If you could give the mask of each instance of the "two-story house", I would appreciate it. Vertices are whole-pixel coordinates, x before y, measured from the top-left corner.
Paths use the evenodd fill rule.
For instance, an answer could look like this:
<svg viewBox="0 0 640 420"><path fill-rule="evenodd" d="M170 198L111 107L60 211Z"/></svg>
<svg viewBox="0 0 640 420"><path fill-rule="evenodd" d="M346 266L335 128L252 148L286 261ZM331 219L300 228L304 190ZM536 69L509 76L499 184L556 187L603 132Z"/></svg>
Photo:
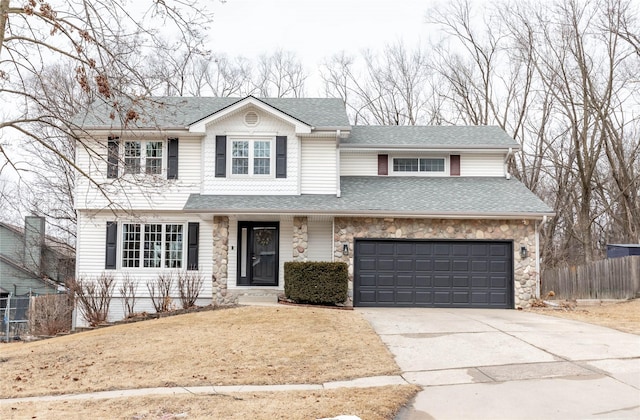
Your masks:
<svg viewBox="0 0 640 420"><path fill-rule="evenodd" d="M525 306L539 293L539 228L552 211L519 181L509 176L506 161L520 146L500 128L488 126L351 126L340 99L248 98L157 98L143 110L131 108L127 125L107 107L96 105L81 122L87 135L85 147L77 149L77 162L94 181L82 177L77 181L76 206L78 211L77 276L89 278L108 271L119 281L126 275L137 279L141 296L148 292L144 283L166 270L196 270L207 279L200 302L234 302L238 295L282 291L284 284L283 264L287 261L343 261L348 263L353 304L357 306L403 306L511 308ZM120 316L118 305L112 305L113 319Z"/></svg>

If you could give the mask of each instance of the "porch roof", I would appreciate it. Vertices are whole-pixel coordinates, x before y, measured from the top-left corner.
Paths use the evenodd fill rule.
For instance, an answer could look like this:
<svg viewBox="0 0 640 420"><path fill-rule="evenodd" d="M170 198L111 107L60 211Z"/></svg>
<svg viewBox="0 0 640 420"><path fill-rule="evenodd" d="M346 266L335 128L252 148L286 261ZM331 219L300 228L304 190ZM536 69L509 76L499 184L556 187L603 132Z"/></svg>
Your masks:
<svg viewBox="0 0 640 420"><path fill-rule="evenodd" d="M341 177L341 196L309 194L297 195L211 195L191 194L183 210L190 213L243 214L319 214L365 216L370 215L404 217L483 218L540 218L553 215L552 210L518 180L501 178L459 177L428 178L420 177Z"/></svg>

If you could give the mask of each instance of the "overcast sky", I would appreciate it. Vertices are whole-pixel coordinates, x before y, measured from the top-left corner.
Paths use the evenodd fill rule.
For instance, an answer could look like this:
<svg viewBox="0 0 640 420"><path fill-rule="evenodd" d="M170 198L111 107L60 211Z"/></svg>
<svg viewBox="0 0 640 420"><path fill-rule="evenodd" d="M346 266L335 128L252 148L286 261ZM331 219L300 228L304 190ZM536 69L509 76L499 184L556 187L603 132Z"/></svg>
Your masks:
<svg viewBox="0 0 640 420"><path fill-rule="evenodd" d="M309 73L314 73L323 59L341 51L356 53L365 48L378 50L401 39L408 48L418 43L426 44L428 37L425 19L427 9L435 2L431 0L228 0L224 3L214 2L213 9L215 14L210 34L210 49L215 52L224 52L231 56L240 55L251 58L280 49L295 52L302 60ZM319 93L312 87L307 93L314 96ZM310 80L314 86L318 80ZM317 74L313 74L313 79L317 79Z"/></svg>

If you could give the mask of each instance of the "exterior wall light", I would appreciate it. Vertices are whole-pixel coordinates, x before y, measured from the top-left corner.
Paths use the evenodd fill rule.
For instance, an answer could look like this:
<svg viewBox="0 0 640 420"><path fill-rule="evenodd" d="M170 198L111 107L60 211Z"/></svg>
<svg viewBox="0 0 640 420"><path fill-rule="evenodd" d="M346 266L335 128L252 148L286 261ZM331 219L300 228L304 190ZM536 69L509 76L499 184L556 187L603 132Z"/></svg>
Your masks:
<svg viewBox="0 0 640 420"><path fill-rule="evenodd" d="M527 258L528 254L528 251L526 247L527 246L521 245L520 250L520 255L521 259L523 259Z"/></svg>
<svg viewBox="0 0 640 420"><path fill-rule="evenodd" d="M344 243L343 246L343 247L342 251L343 255L349 255L349 250L348 243Z"/></svg>

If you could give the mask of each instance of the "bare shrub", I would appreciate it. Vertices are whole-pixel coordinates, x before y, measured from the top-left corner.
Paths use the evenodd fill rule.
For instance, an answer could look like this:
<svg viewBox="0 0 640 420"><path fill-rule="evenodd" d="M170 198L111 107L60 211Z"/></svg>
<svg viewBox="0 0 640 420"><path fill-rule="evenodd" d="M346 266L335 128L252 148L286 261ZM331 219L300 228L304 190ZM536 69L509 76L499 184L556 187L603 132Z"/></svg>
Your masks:
<svg viewBox="0 0 640 420"><path fill-rule="evenodd" d="M68 281L67 285L74 295L78 303L84 318L92 327L107 321L109 309L115 285L113 275L104 273L95 278L95 280L89 279L82 277Z"/></svg>
<svg viewBox="0 0 640 420"><path fill-rule="evenodd" d="M137 291L138 283L136 279L131 277L128 273L123 276L123 281L119 289L119 292L123 300L123 305L125 319L129 317L135 313L135 306L137 295Z"/></svg>
<svg viewBox="0 0 640 420"><path fill-rule="evenodd" d="M183 309L187 309L193 307L198 298L204 282L204 278L198 271L186 271L178 273L178 288Z"/></svg>
<svg viewBox="0 0 640 420"><path fill-rule="evenodd" d="M168 312L171 308L171 296L170 298L171 291L174 281L174 277L173 273L161 273L153 280L147 281L147 287L154 307L157 313Z"/></svg>
<svg viewBox="0 0 640 420"><path fill-rule="evenodd" d="M31 298L29 314L29 323L31 333L35 335L54 335L60 332L70 331L72 324L72 317L73 307L72 296L65 294L50 294Z"/></svg>

